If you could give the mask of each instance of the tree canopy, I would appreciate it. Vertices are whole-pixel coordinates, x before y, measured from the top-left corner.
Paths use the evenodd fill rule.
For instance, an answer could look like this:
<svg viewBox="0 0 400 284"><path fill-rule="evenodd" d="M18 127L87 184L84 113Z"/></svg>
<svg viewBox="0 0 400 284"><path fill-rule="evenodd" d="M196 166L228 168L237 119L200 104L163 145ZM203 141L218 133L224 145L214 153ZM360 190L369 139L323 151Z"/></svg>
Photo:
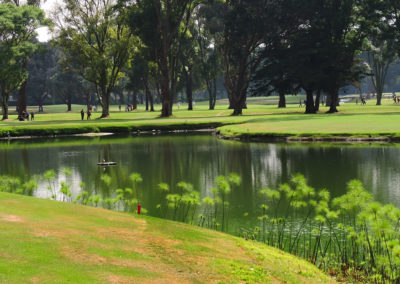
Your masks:
<svg viewBox="0 0 400 284"><path fill-rule="evenodd" d="M33 40L36 34L36 30L39 26L48 24L49 23L45 18L44 12L38 7L28 5L18 6L8 3L6 4L0 4L0 85L2 97L2 106L3 120L8 118L8 102L9 96L12 91L17 90L28 76L26 69L24 67L24 59L34 54L41 45Z"/></svg>
<svg viewBox="0 0 400 284"><path fill-rule="evenodd" d="M128 65L132 53L136 45L130 29L122 23L125 21L124 8L118 6L110 0L83 0L79 1L69 0L64 0L64 6L60 6L57 15L62 15L61 19L56 23L57 33L56 43L63 48L65 57L64 63L71 65L70 67L88 81L94 84L99 101L102 107L102 113L101 117L105 118L109 116L110 95L113 89L118 83L120 79L124 77L123 68Z"/></svg>

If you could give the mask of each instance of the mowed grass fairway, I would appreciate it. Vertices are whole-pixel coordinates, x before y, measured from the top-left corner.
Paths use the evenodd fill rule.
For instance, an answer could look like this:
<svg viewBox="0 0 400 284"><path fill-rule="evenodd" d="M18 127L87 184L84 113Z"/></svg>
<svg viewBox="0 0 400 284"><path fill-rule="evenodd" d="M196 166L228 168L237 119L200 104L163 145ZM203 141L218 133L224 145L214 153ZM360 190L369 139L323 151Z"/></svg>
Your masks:
<svg viewBox="0 0 400 284"><path fill-rule="evenodd" d="M328 283L333 281L314 266L300 259L259 243L237 238L224 234L181 223L141 216L134 216L123 213L85 206L70 204L0 192L0 283L7 283L283 283Z"/></svg>
<svg viewBox="0 0 400 284"><path fill-rule="evenodd" d="M156 106L156 112L146 112L141 105L138 110L131 112L125 112L123 105L121 113L116 106L111 106L110 119L96 119L100 114L100 110L92 115L92 120L80 120L80 111L83 106L73 105L73 112L65 113L66 105L45 106L45 113L36 113L34 121L16 121L16 114L11 114L9 120L0 122L0 136L35 135L70 134L88 132L127 132L139 130L167 130L217 128L221 134L232 137L265 135L282 136L371 136L400 137L400 105L394 104L392 99L385 99L382 106L375 106L375 100L367 101L367 105L363 106L354 102L342 104L339 108L339 113L326 115L327 107L321 107L319 114L304 114L304 107L299 107L297 103L289 104L287 108L279 109L275 106L276 98L272 97L248 98L248 108L244 110L242 116L231 116L232 110L227 109L227 100L219 100L214 111L209 111L206 102L196 103L193 111L186 111L186 105L182 104L178 110L178 105L174 106L173 116L169 118L159 118L160 106ZM288 99L298 101L298 96L289 96ZM32 107L28 109L37 109Z"/></svg>

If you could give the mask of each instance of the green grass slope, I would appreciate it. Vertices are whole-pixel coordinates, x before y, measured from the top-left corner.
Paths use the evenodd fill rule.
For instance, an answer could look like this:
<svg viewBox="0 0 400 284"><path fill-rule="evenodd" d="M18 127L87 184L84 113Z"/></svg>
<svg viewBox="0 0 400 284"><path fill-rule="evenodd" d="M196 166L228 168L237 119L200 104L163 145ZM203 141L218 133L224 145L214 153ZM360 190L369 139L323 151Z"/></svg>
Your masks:
<svg viewBox="0 0 400 284"><path fill-rule="evenodd" d="M0 283L282 283L325 283L333 281L309 263L262 244L237 238L224 234L184 224L142 216L134 216L123 213L5 193L0 193Z"/></svg>

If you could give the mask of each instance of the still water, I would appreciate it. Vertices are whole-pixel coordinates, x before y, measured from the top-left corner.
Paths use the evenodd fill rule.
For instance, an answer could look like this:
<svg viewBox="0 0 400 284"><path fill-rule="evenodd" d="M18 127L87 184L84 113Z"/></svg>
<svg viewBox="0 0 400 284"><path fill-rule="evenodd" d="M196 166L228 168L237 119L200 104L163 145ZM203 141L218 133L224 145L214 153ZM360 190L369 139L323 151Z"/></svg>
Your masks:
<svg viewBox="0 0 400 284"><path fill-rule="evenodd" d="M395 145L361 144L344 145L340 144L252 143L220 140L209 134L194 135L167 135L89 138L68 138L48 140L8 141L0 142L0 175L18 176L24 180L36 175L41 175L50 168L57 171L57 182L66 181L71 185L73 197L79 194L81 181L86 184L86 190L91 194L100 194L103 198L115 196L115 189L130 187L129 175L134 172L141 173L143 180L138 187L142 194L142 206L147 209L150 216L161 216L157 207L160 197L156 188L159 183L164 182L170 185L173 192L178 182L183 181L193 184L194 188L199 191L201 198L212 195L212 189L218 175L227 175L233 172L238 173L242 179L242 184L233 190L229 198L232 232L241 226L248 227L254 225L260 212L258 190L264 187L276 188L279 184L287 182L293 173L301 173L307 178L310 185L317 189L327 188L334 198L346 192L346 182L356 178L361 180L367 190L371 192L378 201L400 205L400 147ZM43 198L51 196L46 183L42 181L34 195ZM117 166L104 168L97 166L97 162L104 160L117 162ZM107 187L100 178L105 172L112 177L111 187ZM71 169L72 175L67 177L63 175L61 169L66 167Z"/></svg>

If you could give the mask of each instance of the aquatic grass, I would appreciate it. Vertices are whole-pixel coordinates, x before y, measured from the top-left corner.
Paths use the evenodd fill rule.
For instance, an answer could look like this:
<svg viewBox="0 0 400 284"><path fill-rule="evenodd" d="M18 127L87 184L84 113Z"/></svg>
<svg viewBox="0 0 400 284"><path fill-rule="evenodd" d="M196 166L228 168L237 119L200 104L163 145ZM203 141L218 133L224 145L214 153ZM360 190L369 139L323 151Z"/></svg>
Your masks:
<svg viewBox="0 0 400 284"><path fill-rule="evenodd" d="M165 199L167 203L167 212L169 208L171 212L170 215L172 220L180 220L178 221L193 223L197 209L197 208L200 203L200 197L198 191L194 190L193 185L185 182L181 181L176 186L178 193L170 193L165 195ZM159 191L163 194L169 191L169 187L166 183L162 183L158 185ZM160 210L162 210L162 206L160 203L159 206ZM168 216L168 211L165 215Z"/></svg>
<svg viewBox="0 0 400 284"><path fill-rule="evenodd" d="M166 183L160 183L157 185L157 189L159 193L159 197L160 203L155 207L160 210L161 216L164 218L166 218L167 210L165 210L166 204L165 202L166 200L165 194L170 191L170 188L168 184Z"/></svg>
<svg viewBox="0 0 400 284"><path fill-rule="evenodd" d="M353 279L361 279L376 282L385 281L396 282L400 281L400 210L391 204L383 205L373 200L371 194L366 191L359 180L353 180L348 183L347 193L332 200L327 190L316 191L307 185L305 178L301 175L294 175L289 184L281 185L278 190L266 188L259 191L262 201L259 219L261 225L251 229L246 229L242 232L243 236L257 239L270 245L302 257L324 269L332 274Z"/></svg>
<svg viewBox="0 0 400 284"><path fill-rule="evenodd" d="M55 171L51 169L51 170L46 171L43 175L44 180L46 180L48 184L47 187L47 188L50 192L51 193L51 197L52 199L56 199L56 193L57 195L56 188L56 183L55 179L56 175Z"/></svg>
<svg viewBox="0 0 400 284"><path fill-rule="evenodd" d="M36 176L31 177L30 179L24 182L24 181L20 179L22 178L5 175L0 175L0 192L6 192L19 194L31 196L34 193L38 186L38 177Z"/></svg>

